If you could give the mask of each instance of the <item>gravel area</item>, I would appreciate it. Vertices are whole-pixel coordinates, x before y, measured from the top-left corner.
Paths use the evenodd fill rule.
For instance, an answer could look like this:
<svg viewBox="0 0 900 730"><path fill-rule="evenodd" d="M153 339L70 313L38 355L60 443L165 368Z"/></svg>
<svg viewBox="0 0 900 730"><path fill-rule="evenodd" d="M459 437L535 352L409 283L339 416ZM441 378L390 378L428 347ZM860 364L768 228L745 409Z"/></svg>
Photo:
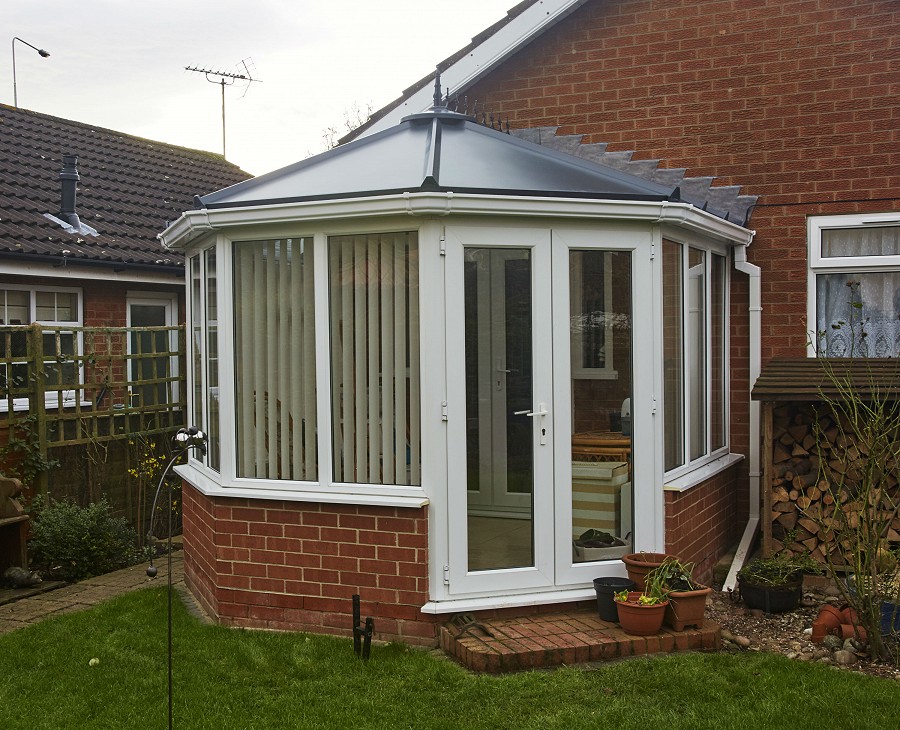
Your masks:
<svg viewBox="0 0 900 730"><path fill-rule="evenodd" d="M866 654L865 647L852 638L844 642L835 637L827 637L824 645L811 642L811 626L823 604L829 603L840 609L844 604L836 589L823 580L811 586L806 586L801 607L788 613L766 615L763 611L747 609L737 595L714 591L708 600L706 617L720 625L723 631L723 651L769 651L779 653L796 660L830 664L848 670L900 681L900 667L870 660Z"/></svg>

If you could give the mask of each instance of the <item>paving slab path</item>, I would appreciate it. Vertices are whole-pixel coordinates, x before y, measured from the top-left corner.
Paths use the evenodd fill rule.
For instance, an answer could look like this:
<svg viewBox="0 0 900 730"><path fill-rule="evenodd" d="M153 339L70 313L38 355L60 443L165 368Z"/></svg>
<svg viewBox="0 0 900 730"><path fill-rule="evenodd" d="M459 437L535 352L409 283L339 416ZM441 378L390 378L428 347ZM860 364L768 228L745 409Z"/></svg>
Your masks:
<svg viewBox="0 0 900 730"><path fill-rule="evenodd" d="M0 607L0 634L11 632L28 626L50 617L66 614L90 608L104 601L125 593L153 586L163 586L167 585L168 567L168 556L161 556L153 561L158 570L157 576L151 580L146 574L147 564L140 564L71 584L62 583L50 590L30 591L26 597L3 603ZM185 596L183 572L183 553L178 550L172 552L172 583L180 595ZM5 597L15 598L15 590L2 591Z"/></svg>

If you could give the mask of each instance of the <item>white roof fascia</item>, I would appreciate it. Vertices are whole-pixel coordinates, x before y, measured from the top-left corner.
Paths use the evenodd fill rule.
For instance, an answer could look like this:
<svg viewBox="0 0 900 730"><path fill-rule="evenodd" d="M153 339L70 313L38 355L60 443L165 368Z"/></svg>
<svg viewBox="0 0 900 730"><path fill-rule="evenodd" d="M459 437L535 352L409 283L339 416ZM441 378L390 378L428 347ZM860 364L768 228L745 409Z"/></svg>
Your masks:
<svg viewBox="0 0 900 730"><path fill-rule="evenodd" d="M324 201L311 201L189 211L160 236L166 246L180 250L190 245L197 237L219 229L320 220L353 219L399 215L442 217L448 215L543 217L640 221L660 224L667 223L694 231L732 245L749 245L755 233L686 203L662 201L606 200L583 198L561 198L530 196L499 196L445 192L429 192Z"/></svg>
<svg viewBox="0 0 900 730"><path fill-rule="evenodd" d="M588 0L540 0L510 21L459 60L441 72L441 82L443 87L451 92L471 84L563 17L584 4ZM432 107L434 91L433 85L426 85L408 97L360 134L359 138L373 134L396 125L407 115L422 112Z"/></svg>
<svg viewBox="0 0 900 730"><path fill-rule="evenodd" d="M131 283L162 284L182 283L184 278L184 266L173 267L171 275L130 269L116 269L110 264L90 266L68 260L64 266L58 264L18 261L3 258L2 263L2 275L11 275L63 279L76 279L111 281Z"/></svg>

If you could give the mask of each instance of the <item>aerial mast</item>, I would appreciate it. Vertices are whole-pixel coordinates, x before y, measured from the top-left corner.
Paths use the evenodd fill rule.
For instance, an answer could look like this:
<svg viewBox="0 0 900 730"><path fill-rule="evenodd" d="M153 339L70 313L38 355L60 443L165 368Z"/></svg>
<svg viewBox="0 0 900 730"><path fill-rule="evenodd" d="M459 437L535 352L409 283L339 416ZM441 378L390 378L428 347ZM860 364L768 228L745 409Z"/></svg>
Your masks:
<svg viewBox="0 0 900 730"><path fill-rule="evenodd" d="M241 62L245 69L245 73L234 73L193 66L186 66L185 70L204 74L207 81L211 83L215 83L221 85L221 106L222 128L222 153L224 158L226 154L226 125L225 102L225 87L233 85L238 81L247 81L249 84L259 79L253 79L245 59Z"/></svg>

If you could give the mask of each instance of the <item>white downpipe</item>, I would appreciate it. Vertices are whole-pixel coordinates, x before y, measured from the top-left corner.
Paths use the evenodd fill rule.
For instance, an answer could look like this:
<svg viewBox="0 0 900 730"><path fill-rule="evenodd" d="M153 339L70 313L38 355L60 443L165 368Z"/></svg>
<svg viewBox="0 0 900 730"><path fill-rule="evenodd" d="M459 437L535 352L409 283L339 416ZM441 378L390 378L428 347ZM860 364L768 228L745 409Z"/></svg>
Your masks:
<svg viewBox="0 0 900 730"><path fill-rule="evenodd" d="M734 590L737 580L737 573L743 565L749 554L759 525L760 515L761 473L759 436L760 432L760 404L750 398L750 392L761 371L761 268L747 261L747 244L734 248L735 269L749 276L749 383L748 390L749 412L749 518L727 577L723 586L723 591Z"/></svg>

